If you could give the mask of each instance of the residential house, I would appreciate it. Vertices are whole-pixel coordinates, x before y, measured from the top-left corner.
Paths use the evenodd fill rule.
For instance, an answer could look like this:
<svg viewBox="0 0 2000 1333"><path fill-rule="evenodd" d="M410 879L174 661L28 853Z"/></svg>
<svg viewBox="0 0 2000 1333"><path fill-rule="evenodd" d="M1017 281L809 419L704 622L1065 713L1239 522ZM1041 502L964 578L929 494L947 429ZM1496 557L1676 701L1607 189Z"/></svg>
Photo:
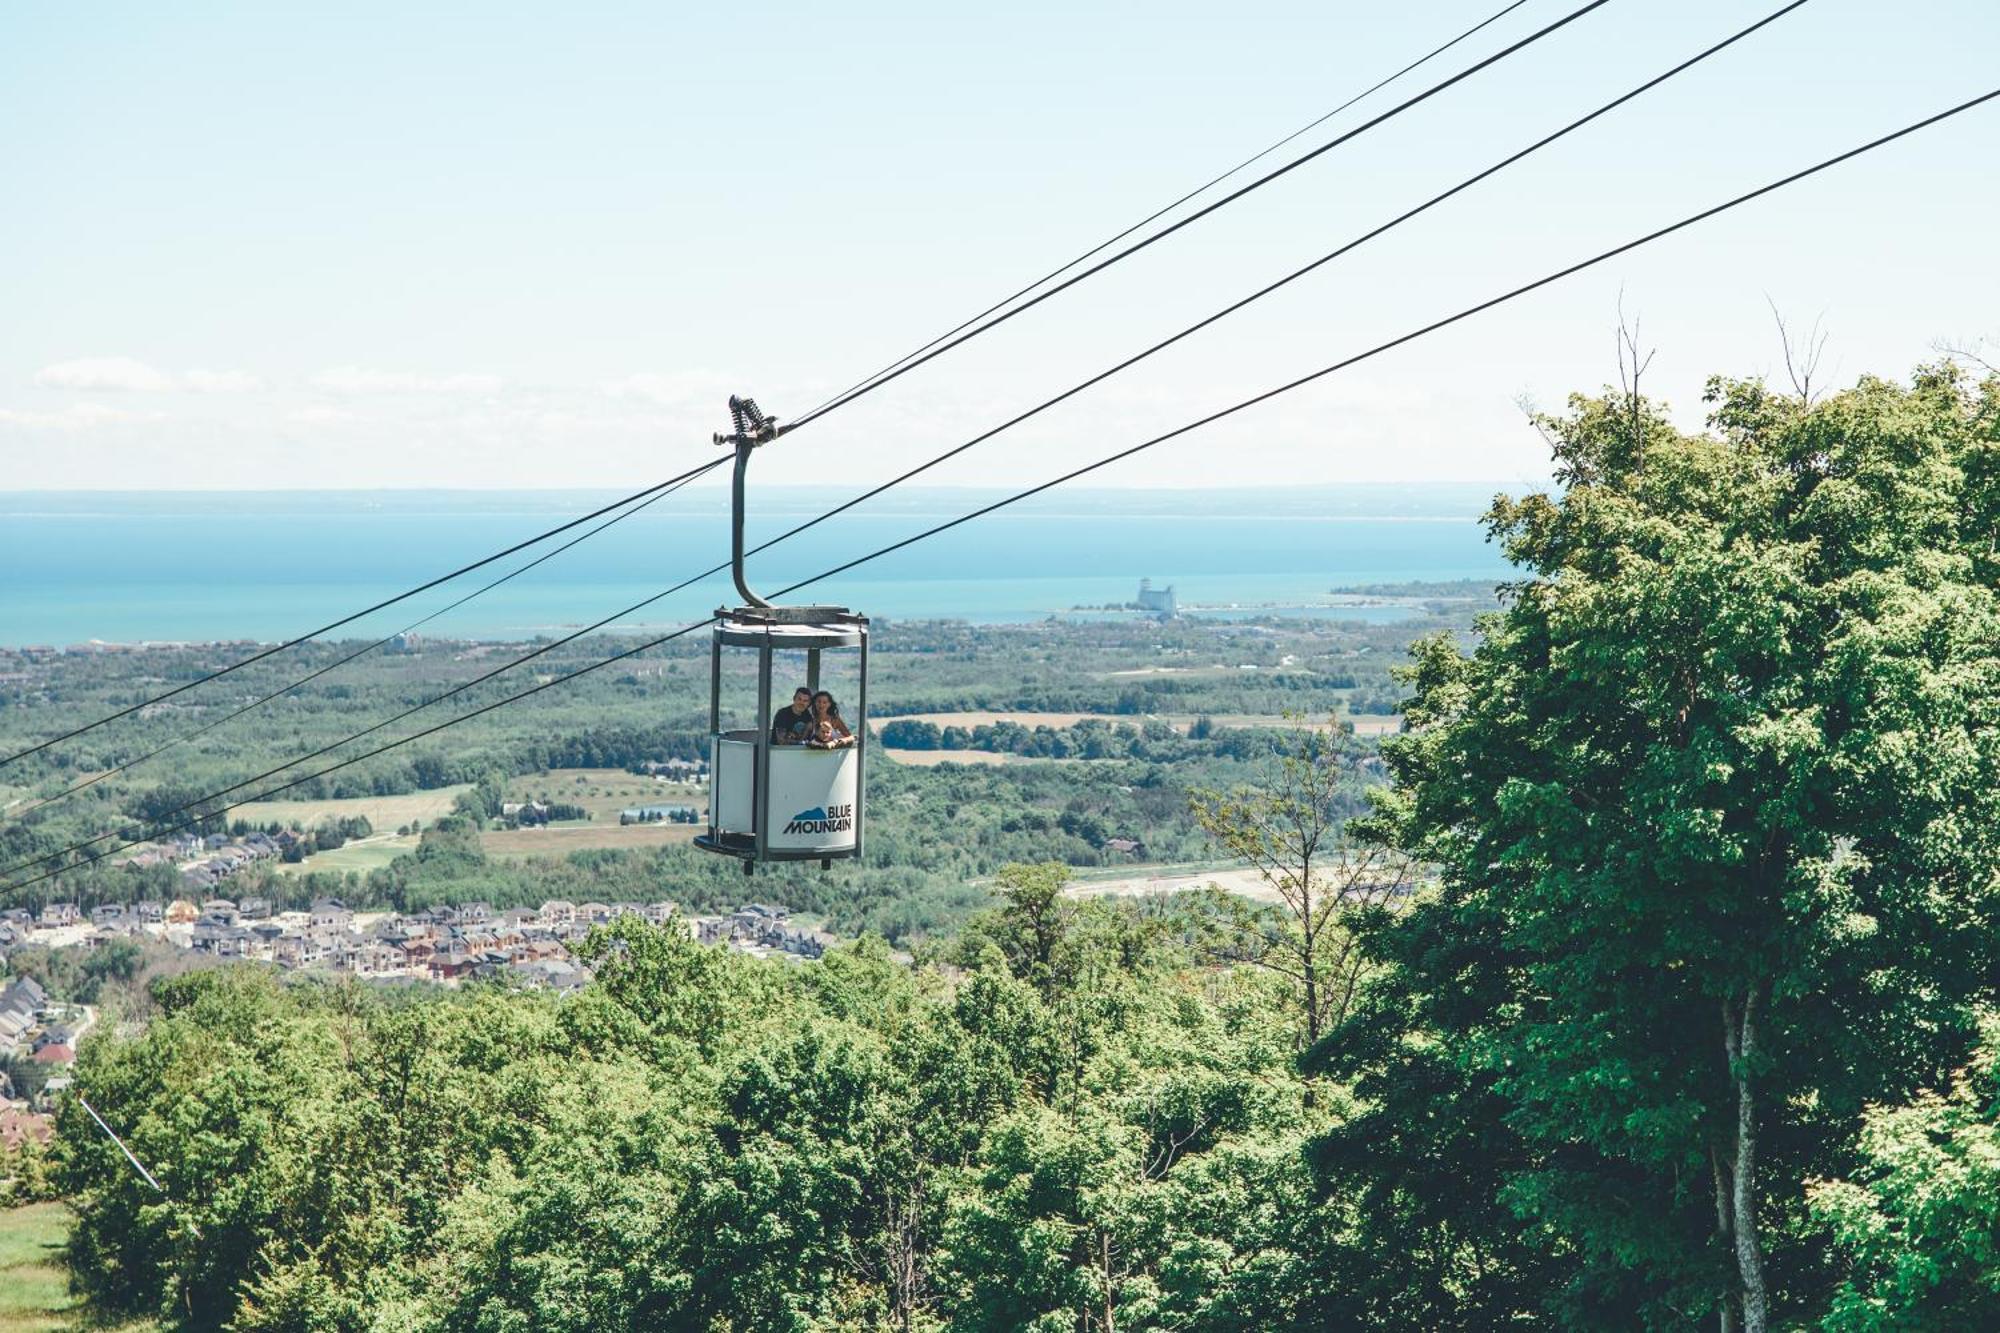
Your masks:
<svg viewBox="0 0 2000 1333"><path fill-rule="evenodd" d="M433 955L428 963L429 975L433 981L455 980L464 977L470 970L474 961L474 956L457 947L447 950L442 950Z"/></svg>
<svg viewBox="0 0 2000 1333"><path fill-rule="evenodd" d="M67 927L79 924L82 919L82 915L77 904L73 902L51 902L43 908L39 919L41 926L50 928Z"/></svg>
<svg viewBox="0 0 2000 1333"><path fill-rule="evenodd" d="M0 1008L0 1048L10 1048L22 1041L32 1029L36 1021L32 1014L20 1009Z"/></svg>
<svg viewBox="0 0 2000 1333"><path fill-rule="evenodd" d="M51 1116L6 1106L0 1108L0 1151L14 1152L29 1140L46 1146L54 1136L53 1120Z"/></svg>
<svg viewBox="0 0 2000 1333"><path fill-rule="evenodd" d="M47 1006L48 1002L46 993L42 986L32 978L24 977L16 980L0 993L0 1009L16 1009L31 1016L39 1015Z"/></svg>
<svg viewBox="0 0 2000 1333"><path fill-rule="evenodd" d="M351 930L353 923L353 912L341 899L329 897L313 900L310 911L310 925L316 930L328 929L342 931Z"/></svg>
<svg viewBox="0 0 2000 1333"><path fill-rule="evenodd" d="M75 1034L69 1026L58 1024L49 1024L34 1040L32 1049L37 1050L49 1045L60 1045L75 1048Z"/></svg>

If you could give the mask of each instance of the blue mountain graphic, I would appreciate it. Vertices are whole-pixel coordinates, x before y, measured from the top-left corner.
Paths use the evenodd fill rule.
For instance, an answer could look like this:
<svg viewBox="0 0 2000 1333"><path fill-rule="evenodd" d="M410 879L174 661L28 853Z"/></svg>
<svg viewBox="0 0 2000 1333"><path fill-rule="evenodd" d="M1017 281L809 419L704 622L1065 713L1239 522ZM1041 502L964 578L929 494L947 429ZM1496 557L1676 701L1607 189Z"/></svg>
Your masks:
<svg viewBox="0 0 2000 1333"><path fill-rule="evenodd" d="M799 813L793 817L794 822L821 821L827 818L824 808L816 807Z"/></svg>

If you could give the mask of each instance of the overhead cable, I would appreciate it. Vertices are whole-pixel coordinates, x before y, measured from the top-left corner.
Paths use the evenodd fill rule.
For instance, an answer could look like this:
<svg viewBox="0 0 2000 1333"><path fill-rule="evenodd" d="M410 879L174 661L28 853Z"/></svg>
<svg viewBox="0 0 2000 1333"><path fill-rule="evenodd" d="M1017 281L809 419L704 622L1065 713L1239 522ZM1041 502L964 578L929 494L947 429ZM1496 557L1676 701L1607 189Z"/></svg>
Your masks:
<svg viewBox="0 0 2000 1333"><path fill-rule="evenodd" d="M1023 302L942 342L890 372L865 383L792 422L788 429L795 430L864 396L1121 261L1221 209L1535 43L1610 2L1606 0L1591 0L1563 17L1285 164Z"/></svg>
<svg viewBox="0 0 2000 1333"><path fill-rule="evenodd" d="M783 596L898 551L1282 395L1680 231L2000 98L1999 87L1870 141L1433 322L1154 437L787 586L775 595ZM262 799L519 701L637 655L710 624L710 616L484 706L272 790L255 799ZM62 867L5 887L8 892L33 886L75 867ZM84 866L146 841L137 838L83 860ZM103 839L98 837L55 854L61 857ZM201 816L209 819L235 808L245 800ZM214 800L246 783L202 799Z"/></svg>
<svg viewBox="0 0 2000 1333"><path fill-rule="evenodd" d="M602 523L388 635L345 654L323 666L241 706L226 715L115 766L95 774L59 792L0 817L18 819L133 768L183 744L196 740L233 720L413 632L629 518L729 460L726 454L684 475L637 504L612 515Z"/></svg>
<svg viewBox="0 0 2000 1333"><path fill-rule="evenodd" d="M1005 432L1237 312L1420 215L1638 97L1803 6L1810 0L1793 0L1777 10L1432 197L1193 324L946 451L746 551L746 556L759 553L861 504Z"/></svg>
<svg viewBox="0 0 2000 1333"><path fill-rule="evenodd" d="M684 481L714 465L713 460L494 553L379 602L166 691L0 759L0 768L198 687L422 593Z"/></svg>
<svg viewBox="0 0 2000 1333"><path fill-rule="evenodd" d="M1500 9L1323 114L1134 223L875 372L847 387L804 415L813 416L831 403L899 367L905 362L1050 281L1209 190L1464 41L1526 4L1528 0L1514 0Z"/></svg>

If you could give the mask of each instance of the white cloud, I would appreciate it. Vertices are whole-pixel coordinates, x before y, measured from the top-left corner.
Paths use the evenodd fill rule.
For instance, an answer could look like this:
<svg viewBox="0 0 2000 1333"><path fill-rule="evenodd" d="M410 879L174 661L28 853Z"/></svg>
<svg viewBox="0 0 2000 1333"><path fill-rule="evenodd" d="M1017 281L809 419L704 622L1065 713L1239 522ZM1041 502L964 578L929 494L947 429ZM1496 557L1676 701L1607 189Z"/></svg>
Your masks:
<svg viewBox="0 0 2000 1333"><path fill-rule="evenodd" d="M52 411L27 411L0 409L0 426L31 430L48 430L71 431L88 429L99 426L136 424L164 420L166 414L155 412L140 412L88 403L83 403Z"/></svg>
<svg viewBox="0 0 2000 1333"><path fill-rule="evenodd" d="M342 409L324 405L313 405L295 411L289 414L287 419L294 424L311 426L337 424L354 421L359 419L355 414Z"/></svg>
<svg viewBox="0 0 2000 1333"><path fill-rule="evenodd" d="M38 386L67 390L160 393L185 389L202 393L242 392L259 387L258 377L238 370L191 370L180 376L129 357L98 357L73 359L46 366L34 376Z"/></svg>
<svg viewBox="0 0 2000 1333"><path fill-rule="evenodd" d="M607 395L616 398L637 397L662 405L676 407L707 405L722 410L731 391L726 377L711 371L695 370L662 374L648 372L636 373L600 383L600 388Z"/></svg>
<svg viewBox="0 0 2000 1333"><path fill-rule="evenodd" d="M125 357L99 357L75 359L53 364L42 369L35 377L38 384L47 387L88 391L157 392L171 391L175 386L174 376L137 360Z"/></svg>
<svg viewBox="0 0 2000 1333"><path fill-rule="evenodd" d="M462 394L490 394L502 388L505 381L499 376L475 373L432 375L378 370L352 366L334 368L315 374L310 382L317 387L346 394L428 393Z"/></svg>
<svg viewBox="0 0 2000 1333"><path fill-rule="evenodd" d="M259 388L262 382L255 376L246 372L233 370L215 371L195 369L186 372L181 378L186 388L199 393L226 393L243 392Z"/></svg>

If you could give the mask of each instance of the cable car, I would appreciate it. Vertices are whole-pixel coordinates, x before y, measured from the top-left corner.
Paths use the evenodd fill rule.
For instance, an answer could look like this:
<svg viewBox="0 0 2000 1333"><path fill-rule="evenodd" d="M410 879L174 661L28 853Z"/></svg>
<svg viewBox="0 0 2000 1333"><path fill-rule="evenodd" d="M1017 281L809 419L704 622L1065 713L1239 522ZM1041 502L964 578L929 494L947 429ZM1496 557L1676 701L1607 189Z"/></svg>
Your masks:
<svg viewBox="0 0 2000 1333"><path fill-rule="evenodd" d="M760 863L816 860L826 869L837 859L858 859L864 850L868 619L841 606L774 606L749 589L744 574L745 477L751 452L784 432L748 397L730 397L735 433L714 438L736 450L732 495L732 576L743 605L717 609L712 630L709 822L693 841L704 850L740 859L747 875ZM853 716L843 715L852 741L822 748L808 731L804 744L795 739L794 689L819 692L823 670L853 653L855 691ZM741 673L724 671L732 660L754 659L754 727L725 727L725 692L742 692Z"/></svg>

